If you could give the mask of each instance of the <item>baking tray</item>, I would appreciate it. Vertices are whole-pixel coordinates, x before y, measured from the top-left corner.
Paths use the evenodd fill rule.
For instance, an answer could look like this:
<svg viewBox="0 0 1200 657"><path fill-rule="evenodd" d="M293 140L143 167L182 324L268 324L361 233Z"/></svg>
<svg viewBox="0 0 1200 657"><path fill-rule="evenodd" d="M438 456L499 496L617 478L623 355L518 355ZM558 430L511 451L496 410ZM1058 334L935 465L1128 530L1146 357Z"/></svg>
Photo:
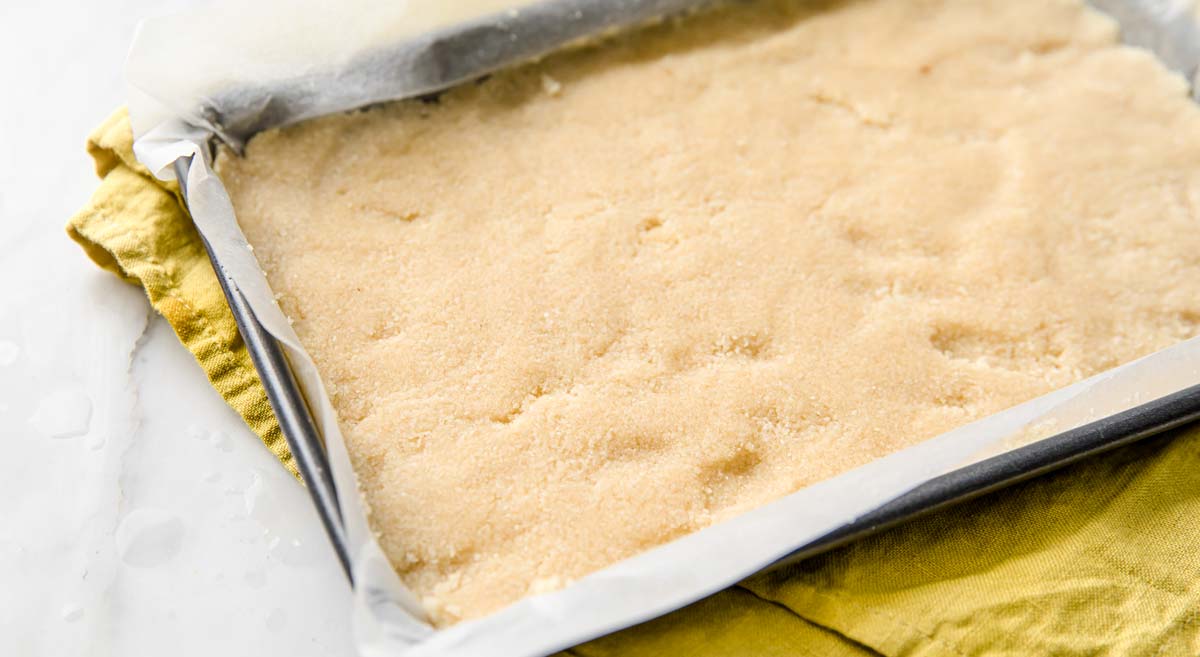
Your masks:
<svg viewBox="0 0 1200 657"><path fill-rule="evenodd" d="M1179 391L966 466L933 479L777 561L771 569L795 563L916 518L1041 475L1101 453L1174 429L1200 418L1200 383ZM279 420L283 434L347 578L353 583L337 492L321 438L279 343L264 329L205 241L205 247L258 373L262 379L271 406ZM187 161L181 160L176 163L176 172L186 200Z"/></svg>
<svg viewBox="0 0 1200 657"><path fill-rule="evenodd" d="M802 560L926 514L1039 475L1094 455L1168 430L1200 418L1200 383L1006 452L957 469L933 479L846 524L773 563L771 569ZM205 246L252 360L258 372L301 475L347 577L353 585L349 547L328 457L315 422L281 344L264 328L206 240ZM1125 29L1125 42L1150 47L1171 68L1193 79L1200 43L1193 22L1180 23L1174 35ZM1124 27L1138 20L1128 15L1128 3L1097 0L1091 3L1120 19ZM186 204L189 160L180 158L173 166ZM255 131L253 125L241 126L246 138ZM466 47L470 43L457 41L455 47Z"/></svg>

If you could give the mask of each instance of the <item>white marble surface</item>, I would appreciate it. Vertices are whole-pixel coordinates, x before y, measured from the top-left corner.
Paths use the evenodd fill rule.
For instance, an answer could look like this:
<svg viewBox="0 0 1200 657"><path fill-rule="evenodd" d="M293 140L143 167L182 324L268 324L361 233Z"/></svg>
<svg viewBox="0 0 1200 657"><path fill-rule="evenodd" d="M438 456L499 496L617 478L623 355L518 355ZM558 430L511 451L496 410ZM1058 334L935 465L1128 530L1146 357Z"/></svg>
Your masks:
<svg viewBox="0 0 1200 657"><path fill-rule="evenodd" d="M348 624L348 591L304 492L208 386L202 372L138 290L93 267L62 231L66 220L86 199L96 183L83 148L85 135L122 101L121 64L138 18L182 2L126 0L0 4L0 281L0 522L0 656L352 655Z"/></svg>

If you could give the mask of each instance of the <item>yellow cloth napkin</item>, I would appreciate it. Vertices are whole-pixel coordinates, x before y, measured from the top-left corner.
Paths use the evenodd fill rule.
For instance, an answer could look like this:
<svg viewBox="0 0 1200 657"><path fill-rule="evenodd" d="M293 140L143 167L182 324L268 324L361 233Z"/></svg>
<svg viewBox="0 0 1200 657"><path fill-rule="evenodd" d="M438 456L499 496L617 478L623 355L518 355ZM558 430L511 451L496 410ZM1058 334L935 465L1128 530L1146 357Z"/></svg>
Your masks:
<svg viewBox="0 0 1200 657"><path fill-rule="evenodd" d="M99 266L144 289L153 307L168 320L181 342L189 349L205 372L212 385L293 474L299 476L260 381L239 334L198 235L180 201L177 184L157 181L133 155L131 129L126 111L118 110L93 132L86 143L101 182L87 205L69 221L67 232Z"/></svg>
<svg viewBox="0 0 1200 657"><path fill-rule="evenodd" d="M712 656L810 656L1139 655L1149 657L1200 654L1200 430L1190 428L1129 447L991 496L928 517L781 571L762 575L667 616L571 649L568 653L589 657L681 655ZM69 221L68 232L98 265L145 289L153 306L166 317L221 394L290 471L295 468L197 236L173 186L162 185L133 159L128 119L119 111L93 134L88 145L102 182L90 203Z"/></svg>

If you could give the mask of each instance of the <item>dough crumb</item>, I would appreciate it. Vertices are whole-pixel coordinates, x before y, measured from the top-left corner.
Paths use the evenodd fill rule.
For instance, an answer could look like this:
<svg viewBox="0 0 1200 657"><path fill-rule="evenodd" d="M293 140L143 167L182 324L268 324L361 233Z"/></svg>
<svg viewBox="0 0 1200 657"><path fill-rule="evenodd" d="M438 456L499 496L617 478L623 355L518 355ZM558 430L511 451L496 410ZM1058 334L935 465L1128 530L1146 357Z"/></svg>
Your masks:
<svg viewBox="0 0 1200 657"><path fill-rule="evenodd" d="M550 96L558 96L562 89L562 84L558 81L548 75L544 74L541 77L541 83L543 91Z"/></svg>

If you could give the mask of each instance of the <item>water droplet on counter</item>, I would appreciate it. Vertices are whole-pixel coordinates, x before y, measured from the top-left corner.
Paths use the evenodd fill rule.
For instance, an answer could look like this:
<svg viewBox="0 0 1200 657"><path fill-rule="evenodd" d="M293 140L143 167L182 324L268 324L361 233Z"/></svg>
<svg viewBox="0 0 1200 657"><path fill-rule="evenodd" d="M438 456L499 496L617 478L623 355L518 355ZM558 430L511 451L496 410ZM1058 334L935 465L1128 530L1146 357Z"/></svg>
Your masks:
<svg viewBox="0 0 1200 657"><path fill-rule="evenodd" d="M227 433L223 431L217 431L212 434L212 441L214 446L222 452L231 452L233 449L233 445L232 441Z"/></svg>
<svg viewBox="0 0 1200 657"><path fill-rule="evenodd" d="M312 541L303 541L298 538L278 540L270 549L270 553L287 566L298 566L316 562L320 556L319 545Z"/></svg>
<svg viewBox="0 0 1200 657"><path fill-rule="evenodd" d="M248 517L243 515L238 514L227 518L227 522L225 525L225 530L229 537L243 544L251 544L261 540L261 535L258 524Z"/></svg>
<svg viewBox="0 0 1200 657"><path fill-rule="evenodd" d="M275 608L269 612L266 618L266 625L269 630L276 632L283 630L287 624L287 616L285 611L280 608Z"/></svg>
<svg viewBox="0 0 1200 657"><path fill-rule="evenodd" d="M210 472L204 475L202 479L204 483L215 483L219 482L223 475L219 472L213 471L215 472Z"/></svg>
<svg viewBox="0 0 1200 657"><path fill-rule="evenodd" d="M258 589L264 587L266 583L266 574L263 569L247 571L243 576L243 580L247 586L254 589Z"/></svg>
<svg viewBox="0 0 1200 657"><path fill-rule="evenodd" d="M227 472L227 476L221 477L227 482L224 489L225 495L236 496L244 496L247 490L253 488L259 475L255 469L237 470Z"/></svg>
<svg viewBox="0 0 1200 657"><path fill-rule="evenodd" d="M7 340L0 340L0 366L8 366L13 364L19 355L20 349L17 344Z"/></svg>
<svg viewBox="0 0 1200 657"><path fill-rule="evenodd" d="M74 622L82 618L84 614L83 608L75 604L67 604L62 608L61 615L62 619L67 622Z"/></svg>
<svg viewBox="0 0 1200 657"><path fill-rule="evenodd" d="M288 566L299 566L314 563L325 557L322 541L304 541L293 537L302 534L306 525L291 517L290 508L281 499L273 484L274 480L259 468L226 472L225 495L241 495L241 508L226 517L225 530L228 535L242 543L263 543L272 558Z"/></svg>
<svg viewBox="0 0 1200 657"><path fill-rule="evenodd" d="M133 511L123 519L115 534L117 552L123 562L133 567L144 568L154 567L167 563L177 555L182 546L184 531L183 523L178 517L159 509L146 508Z"/></svg>
<svg viewBox="0 0 1200 657"><path fill-rule="evenodd" d="M262 517L257 517L256 512L260 502L264 496L264 490L261 472L255 470L250 470L250 478L243 490L243 500L245 513L257 520L263 521Z"/></svg>
<svg viewBox="0 0 1200 657"><path fill-rule="evenodd" d="M76 388L61 388L45 396L38 404L28 423L40 433L51 438L72 438L85 434L89 428L92 412L92 401L85 393Z"/></svg>
<svg viewBox="0 0 1200 657"><path fill-rule="evenodd" d="M191 424L185 428L185 434L190 438L198 440L204 440L208 437L205 431L197 425Z"/></svg>
<svg viewBox="0 0 1200 657"><path fill-rule="evenodd" d="M106 444L106 438L102 435L93 435L88 438L85 443L88 448L95 451L101 450Z"/></svg>

